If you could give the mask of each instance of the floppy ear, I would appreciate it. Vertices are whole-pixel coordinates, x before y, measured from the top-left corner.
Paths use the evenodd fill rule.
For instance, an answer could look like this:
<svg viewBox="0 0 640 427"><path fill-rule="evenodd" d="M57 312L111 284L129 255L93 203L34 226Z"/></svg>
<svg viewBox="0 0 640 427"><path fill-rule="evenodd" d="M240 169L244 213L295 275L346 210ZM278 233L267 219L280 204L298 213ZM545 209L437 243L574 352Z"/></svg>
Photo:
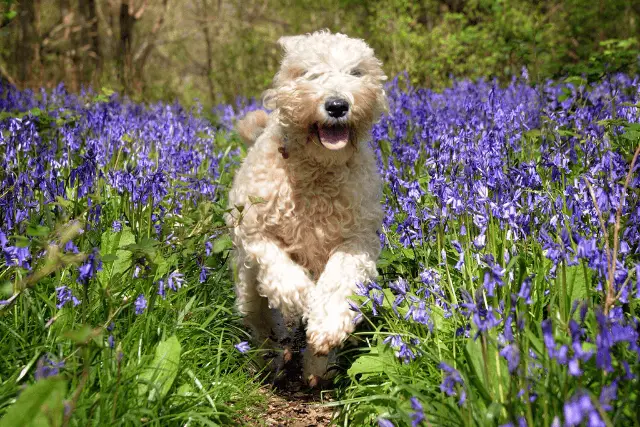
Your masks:
<svg viewBox="0 0 640 427"><path fill-rule="evenodd" d="M297 36L283 36L278 39L277 44L286 52L291 50L301 41L308 37L305 35L299 35Z"/></svg>

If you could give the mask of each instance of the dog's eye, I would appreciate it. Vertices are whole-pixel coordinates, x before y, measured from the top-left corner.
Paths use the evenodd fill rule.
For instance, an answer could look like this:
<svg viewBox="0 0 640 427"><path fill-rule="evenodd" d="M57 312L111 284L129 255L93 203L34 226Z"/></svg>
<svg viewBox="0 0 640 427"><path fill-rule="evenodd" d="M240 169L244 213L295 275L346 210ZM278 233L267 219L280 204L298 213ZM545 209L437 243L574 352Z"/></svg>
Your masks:
<svg viewBox="0 0 640 427"><path fill-rule="evenodd" d="M361 77L363 74L362 70L358 69L354 69L350 71L350 75L354 76L355 77Z"/></svg>
<svg viewBox="0 0 640 427"><path fill-rule="evenodd" d="M314 80L320 77L322 75L319 73L310 73L312 74L308 74L307 79L310 80Z"/></svg>

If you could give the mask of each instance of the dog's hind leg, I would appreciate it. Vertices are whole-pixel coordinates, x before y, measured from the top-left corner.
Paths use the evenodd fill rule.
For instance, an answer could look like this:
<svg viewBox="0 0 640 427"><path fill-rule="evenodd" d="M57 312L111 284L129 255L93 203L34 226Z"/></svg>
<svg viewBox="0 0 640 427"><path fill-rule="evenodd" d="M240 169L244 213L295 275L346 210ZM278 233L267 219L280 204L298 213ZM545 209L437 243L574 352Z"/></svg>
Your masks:
<svg viewBox="0 0 640 427"><path fill-rule="evenodd" d="M259 266L242 257L243 252L239 251L237 261L237 279L236 283L237 309L242 314L245 325L251 329L254 342L262 352L261 357L257 360L262 360L274 374L276 381L283 371L285 365L292 357L291 351L292 329L279 310L270 308L267 299L258 293L258 272Z"/></svg>

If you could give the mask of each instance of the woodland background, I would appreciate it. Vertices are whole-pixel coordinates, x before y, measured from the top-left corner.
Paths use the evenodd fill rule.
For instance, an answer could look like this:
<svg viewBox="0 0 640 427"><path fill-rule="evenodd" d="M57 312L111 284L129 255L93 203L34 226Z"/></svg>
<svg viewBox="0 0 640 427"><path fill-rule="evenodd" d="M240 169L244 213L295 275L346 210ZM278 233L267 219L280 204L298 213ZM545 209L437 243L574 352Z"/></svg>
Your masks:
<svg viewBox="0 0 640 427"><path fill-rule="evenodd" d="M280 54L275 42L281 35L299 34L325 28L366 39L375 49L390 76L406 71L414 85L438 89L447 86L453 77L508 79L526 67L533 82L566 75L586 74L595 78L607 71L626 71L637 66L637 41L640 35L640 1L624 0L502 0L371 0L298 0L0 0L0 78L23 88L53 87L62 81L71 92L86 87L108 87L142 100L179 100L190 105L196 99L206 105L232 101L237 95L257 96L268 86L277 67Z"/></svg>

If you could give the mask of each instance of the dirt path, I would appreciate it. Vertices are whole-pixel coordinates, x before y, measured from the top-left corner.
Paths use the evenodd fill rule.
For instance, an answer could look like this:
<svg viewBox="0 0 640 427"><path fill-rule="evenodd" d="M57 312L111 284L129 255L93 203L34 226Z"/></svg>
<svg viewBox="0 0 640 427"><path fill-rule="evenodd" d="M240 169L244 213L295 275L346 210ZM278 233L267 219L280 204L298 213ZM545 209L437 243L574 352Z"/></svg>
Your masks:
<svg viewBox="0 0 640 427"><path fill-rule="evenodd" d="M332 407L320 406L330 400L327 393L323 393L322 399L319 394L311 394L303 392L288 392L276 394L270 390L264 388L264 392L268 394L268 406L264 421L264 425L268 426L315 427L323 427L329 425L333 411Z"/></svg>

